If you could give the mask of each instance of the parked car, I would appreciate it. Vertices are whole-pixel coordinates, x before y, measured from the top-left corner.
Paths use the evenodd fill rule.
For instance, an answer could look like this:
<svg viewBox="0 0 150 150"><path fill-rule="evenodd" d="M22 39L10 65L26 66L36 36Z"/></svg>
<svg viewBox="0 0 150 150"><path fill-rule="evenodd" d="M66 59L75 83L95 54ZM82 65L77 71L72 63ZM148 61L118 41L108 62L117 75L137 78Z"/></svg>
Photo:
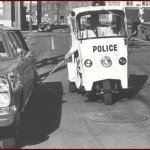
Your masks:
<svg viewBox="0 0 150 150"><path fill-rule="evenodd" d="M47 31L45 32L50 31L52 30L52 28L53 24L46 22L41 22L38 27L38 31L40 32Z"/></svg>
<svg viewBox="0 0 150 150"><path fill-rule="evenodd" d="M0 27L0 147L3 148L16 148L16 142L20 124L20 118L23 111L28 101L37 78L36 67L36 60L35 55L33 51L29 50L20 31L20 30L14 28L4 27Z"/></svg>

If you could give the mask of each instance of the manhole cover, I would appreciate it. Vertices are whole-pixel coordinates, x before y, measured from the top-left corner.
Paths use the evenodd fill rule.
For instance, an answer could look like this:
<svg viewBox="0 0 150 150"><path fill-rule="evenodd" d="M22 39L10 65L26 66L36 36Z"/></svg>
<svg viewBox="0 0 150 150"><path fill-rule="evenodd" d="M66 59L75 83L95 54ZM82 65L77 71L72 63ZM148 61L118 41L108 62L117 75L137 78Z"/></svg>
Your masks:
<svg viewBox="0 0 150 150"><path fill-rule="evenodd" d="M129 113L102 113L96 112L98 113L95 113L89 116L89 119L96 122L111 123L133 123L140 122L144 121L148 119L148 117L141 115Z"/></svg>

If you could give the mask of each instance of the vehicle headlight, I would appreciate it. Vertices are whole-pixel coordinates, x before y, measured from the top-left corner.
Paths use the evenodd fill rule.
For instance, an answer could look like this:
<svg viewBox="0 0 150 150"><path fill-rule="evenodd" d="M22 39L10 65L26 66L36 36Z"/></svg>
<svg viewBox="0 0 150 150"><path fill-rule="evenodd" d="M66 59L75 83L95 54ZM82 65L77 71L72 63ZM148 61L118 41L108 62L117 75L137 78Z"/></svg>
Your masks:
<svg viewBox="0 0 150 150"><path fill-rule="evenodd" d="M9 106L10 102L10 94L8 81L4 78L0 78L0 107L5 107Z"/></svg>
<svg viewBox="0 0 150 150"><path fill-rule="evenodd" d="M121 65L125 65L127 61L125 57L121 57L119 60L119 64Z"/></svg>
<svg viewBox="0 0 150 150"><path fill-rule="evenodd" d="M106 56L102 58L101 61L102 65L105 67L109 67L113 64L112 63L111 59L107 56Z"/></svg>
<svg viewBox="0 0 150 150"><path fill-rule="evenodd" d="M85 60L84 65L87 67L91 67L92 65L92 61L90 59L86 59L88 60Z"/></svg>

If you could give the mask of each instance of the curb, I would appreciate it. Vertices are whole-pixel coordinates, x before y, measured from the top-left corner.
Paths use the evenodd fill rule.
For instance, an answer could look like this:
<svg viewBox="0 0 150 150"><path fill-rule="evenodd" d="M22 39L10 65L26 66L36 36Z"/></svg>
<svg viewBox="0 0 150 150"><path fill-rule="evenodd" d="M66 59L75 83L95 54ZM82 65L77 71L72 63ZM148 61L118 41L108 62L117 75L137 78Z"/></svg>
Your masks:
<svg viewBox="0 0 150 150"><path fill-rule="evenodd" d="M32 33L37 31L38 30L34 30L30 31L22 31L20 32L24 35L31 35Z"/></svg>

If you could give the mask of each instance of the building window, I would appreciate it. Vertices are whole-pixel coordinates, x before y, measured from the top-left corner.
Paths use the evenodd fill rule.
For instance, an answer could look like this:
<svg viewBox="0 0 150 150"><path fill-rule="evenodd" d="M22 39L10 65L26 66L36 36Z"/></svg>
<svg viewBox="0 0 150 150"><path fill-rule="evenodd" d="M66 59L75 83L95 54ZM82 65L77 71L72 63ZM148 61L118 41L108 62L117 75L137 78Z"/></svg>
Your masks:
<svg viewBox="0 0 150 150"><path fill-rule="evenodd" d="M48 9L50 10L51 9L51 5L49 4L48 6L50 7Z"/></svg>
<svg viewBox="0 0 150 150"><path fill-rule="evenodd" d="M144 6L148 6L149 5L149 1L142 1L142 5Z"/></svg>
<svg viewBox="0 0 150 150"><path fill-rule="evenodd" d="M127 5L131 6L132 4L133 6L133 1L127 1Z"/></svg>
<svg viewBox="0 0 150 150"><path fill-rule="evenodd" d="M5 2L1 1L0 2L0 14L3 14L4 13L4 9L3 4Z"/></svg>

